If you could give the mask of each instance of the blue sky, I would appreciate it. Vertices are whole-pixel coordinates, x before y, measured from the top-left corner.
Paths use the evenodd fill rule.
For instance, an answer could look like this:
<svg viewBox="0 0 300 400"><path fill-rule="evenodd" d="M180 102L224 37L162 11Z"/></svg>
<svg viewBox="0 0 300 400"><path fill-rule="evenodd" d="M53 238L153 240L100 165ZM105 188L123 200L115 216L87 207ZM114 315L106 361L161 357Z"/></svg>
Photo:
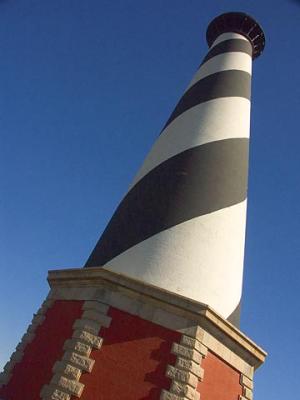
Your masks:
<svg viewBox="0 0 300 400"><path fill-rule="evenodd" d="M127 0L50 0L1 0L0 5L0 173L1 190L0 211L0 263L1 269L0 294L0 367L4 365L48 291L46 279L47 270L82 266L152 144L206 52L205 30L212 17L226 11L245 11L254 16L263 26L267 40L265 52L254 64L251 132L252 136L249 185L249 196L242 319L242 330L269 352L266 364L256 373L255 400L293 398L299 381L298 358L300 351L300 315L299 311L300 269L299 233L300 229L299 176L300 65L299 48L300 26L300 1L263 1L167 0L163 1Z"/></svg>

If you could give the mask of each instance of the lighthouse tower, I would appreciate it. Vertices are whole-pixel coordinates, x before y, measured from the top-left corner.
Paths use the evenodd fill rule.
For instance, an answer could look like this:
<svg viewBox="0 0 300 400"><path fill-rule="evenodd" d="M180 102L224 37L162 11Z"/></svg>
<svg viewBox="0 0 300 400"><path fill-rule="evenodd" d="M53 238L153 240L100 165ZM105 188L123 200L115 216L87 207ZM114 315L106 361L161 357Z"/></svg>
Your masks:
<svg viewBox="0 0 300 400"><path fill-rule="evenodd" d="M254 370L263 363L266 353L238 329L242 290L247 194L252 61L262 53L265 43L263 31L253 18L243 13L231 12L219 16L210 23L207 30L208 53L179 101L88 259L84 268L50 271L48 277L50 292L0 376L0 399L5 400L74 400L78 398L85 400L197 400L252 400Z"/></svg>

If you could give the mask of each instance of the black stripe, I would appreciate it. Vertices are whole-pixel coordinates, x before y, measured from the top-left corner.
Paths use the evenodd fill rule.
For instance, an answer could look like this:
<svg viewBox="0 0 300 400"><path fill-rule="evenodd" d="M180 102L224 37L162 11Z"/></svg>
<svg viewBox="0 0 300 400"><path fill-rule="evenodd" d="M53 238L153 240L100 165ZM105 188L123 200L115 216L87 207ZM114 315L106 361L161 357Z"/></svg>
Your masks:
<svg viewBox="0 0 300 400"><path fill-rule="evenodd" d="M252 46L248 41L240 39L232 39L224 41L216 45L208 52L201 65L202 65L207 61L213 57L217 55L222 54L228 52L242 52L252 56L253 51Z"/></svg>
<svg viewBox="0 0 300 400"><path fill-rule="evenodd" d="M117 209L92 253L85 266L90 267L103 265L126 250L144 240L164 230L196 217L210 213L241 202L246 198L248 161L248 138L236 138L217 141L198 146L185 151L167 160L152 170L137 183L124 198Z"/></svg>
<svg viewBox="0 0 300 400"><path fill-rule="evenodd" d="M183 95L164 127L163 130L176 118L184 112L197 105L213 99L225 97L242 97L250 100L251 94L251 78L250 74L244 71L236 70L226 70L224 71L218 72L205 77L197 82Z"/></svg>

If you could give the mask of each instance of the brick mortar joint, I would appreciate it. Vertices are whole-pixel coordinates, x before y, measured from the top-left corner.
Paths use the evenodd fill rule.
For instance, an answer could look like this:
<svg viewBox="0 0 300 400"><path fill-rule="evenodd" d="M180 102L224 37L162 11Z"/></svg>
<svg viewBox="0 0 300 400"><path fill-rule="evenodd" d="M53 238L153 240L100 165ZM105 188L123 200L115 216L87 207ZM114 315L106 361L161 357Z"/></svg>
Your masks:
<svg viewBox="0 0 300 400"><path fill-rule="evenodd" d="M24 351L28 343L30 343L34 338L36 329L42 324L45 319L45 315L47 311L53 304L55 300L47 298L42 304L36 314L33 314L33 317L28 327L26 332L23 336L18 344L17 343L16 349L12 354L9 361L5 365L2 373L0 373L0 388L8 384L10 379L12 376L12 371L16 364L22 361L23 355L24 355Z"/></svg>
<svg viewBox="0 0 300 400"><path fill-rule="evenodd" d="M84 389L84 385L79 382L83 371L91 373L95 362L90 356L92 349L100 350L104 339L98 335L102 326L109 327L111 319L107 314L109 307L105 304L98 301L89 300L83 302L81 317L74 322L73 327L73 332L72 337L66 339L63 347L64 351L62 358L54 364L52 370L53 374L50 383L43 386L40 395L42 399L52 398L55 391L59 391L64 400L70 400L71 396L80 397ZM90 319L86 314L91 310Z"/></svg>

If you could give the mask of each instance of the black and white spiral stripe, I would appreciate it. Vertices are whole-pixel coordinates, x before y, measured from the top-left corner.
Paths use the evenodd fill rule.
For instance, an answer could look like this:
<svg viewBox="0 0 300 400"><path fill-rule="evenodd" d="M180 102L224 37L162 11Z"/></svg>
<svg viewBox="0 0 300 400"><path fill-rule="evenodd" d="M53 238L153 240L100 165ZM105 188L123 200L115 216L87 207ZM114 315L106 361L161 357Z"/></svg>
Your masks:
<svg viewBox="0 0 300 400"><path fill-rule="evenodd" d="M120 204L88 260L86 267L101 266L122 273L210 305L224 317L229 318L237 308L241 297L246 210L250 113L252 47L249 41L241 35L234 33L224 33L214 42L200 67L167 122L164 128L134 180L129 191Z"/></svg>

